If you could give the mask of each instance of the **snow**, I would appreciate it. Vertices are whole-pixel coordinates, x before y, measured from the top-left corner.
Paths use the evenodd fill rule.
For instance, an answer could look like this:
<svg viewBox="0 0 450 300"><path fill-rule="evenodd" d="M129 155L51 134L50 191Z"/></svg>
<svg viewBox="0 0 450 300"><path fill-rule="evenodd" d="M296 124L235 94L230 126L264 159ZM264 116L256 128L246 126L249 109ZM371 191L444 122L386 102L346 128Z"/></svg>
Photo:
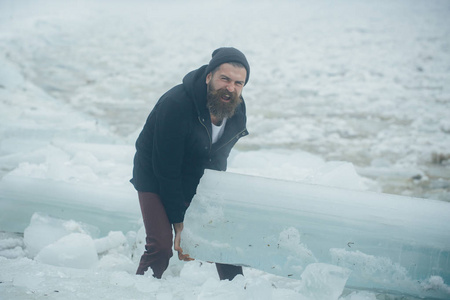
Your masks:
<svg viewBox="0 0 450 300"><path fill-rule="evenodd" d="M78 233L73 233L65 236L53 243L45 247L36 255L35 260L42 263L65 267L87 269L94 266L97 263L98 259L94 241L92 239L89 235Z"/></svg>
<svg viewBox="0 0 450 300"><path fill-rule="evenodd" d="M346 263L357 262L371 276L394 270L400 279L405 271L390 260L380 260L363 252L335 250L329 252L341 265L320 264L313 260L302 272L301 279L287 278L245 267L245 276L229 282L219 282L213 265L203 261L183 263L173 259L162 280L134 274L144 241L136 194L129 183L134 152L133 144L151 108L162 93L179 82L187 72L207 62L215 47L234 45L246 54L252 68L251 78L244 91L247 107L249 136L238 143L230 158L229 171L239 173L363 191L377 191L446 201L450 200L449 130L450 80L450 6L447 0L345 1L199 1L59 1L3 0L0 7L0 299L92 299L332 299L353 300L394 299L388 292L356 290L346 285ZM449 282L431 274L420 283L422 288L444 299L450 293ZM300 234L299 239L285 245L288 250L305 256L310 250ZM406 226L418 226L413 219ZM397 295L414 299L415 295Z"/></svg>

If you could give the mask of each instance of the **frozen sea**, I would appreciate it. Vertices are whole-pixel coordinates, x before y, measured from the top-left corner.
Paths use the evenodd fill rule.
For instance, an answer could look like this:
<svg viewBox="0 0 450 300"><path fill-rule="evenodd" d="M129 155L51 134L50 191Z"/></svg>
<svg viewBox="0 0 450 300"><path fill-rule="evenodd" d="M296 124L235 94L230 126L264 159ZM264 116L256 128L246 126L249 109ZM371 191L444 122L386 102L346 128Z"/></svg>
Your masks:
<svg viewBox="0 0 450 300"><path fill-rule="evenodd" d="M163 280L133 276L142 247L142 232L139 220L125 228L97 228L95 213L87 224L83 217L49 210L51 201L60 201L68 207L92 203L107 210L107 205L131 214L138 212L137 199L107 204L91 198L98 190L134 192L129 182L135 141L150 110L164 92L180 82L186 73L208 62L212 51L220 46L233 46L245 52L251 66L250 82L243 91L247 106L249 136L239 141L230 158L229 171L239 173L331 186L450 201L450 0L314 1L100 1L23 1L0 0L0 202L0 298L11 299L294 299L408 299L406 295L388 295L384 292L353 290L323 279L330 293L320 294L300 280L287 279L252 269L246 270L246 276L231 282L221 282L216 278L214 267L198 261L185 264L173 260ZM72 260L76 265L64 265L54 253L68 251L70 245L84 255ZM422 287L450 293L449 283L431 277ZM69 203L72 195L62 196L64 192L87 195L82 202ZM103 220L107 215L99 213L97 218Z"/></svg>

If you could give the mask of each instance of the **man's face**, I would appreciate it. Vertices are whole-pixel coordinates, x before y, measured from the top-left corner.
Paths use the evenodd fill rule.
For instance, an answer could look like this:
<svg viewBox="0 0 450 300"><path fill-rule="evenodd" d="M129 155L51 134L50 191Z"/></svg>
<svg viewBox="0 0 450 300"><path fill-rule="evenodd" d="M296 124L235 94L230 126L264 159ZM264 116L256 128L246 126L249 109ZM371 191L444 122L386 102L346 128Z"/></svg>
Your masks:
<svg viewBox="0 0 450 300"><path fill-rule="evenodd" d="M231 118L234 114L236 107L241 103L241 94L245 83L246 75L246 69L242 67L237 67L227 63L223 63L214 73L215 74L209 73L206 78L207 90L207 105L211 114L221 120L225 118Z"/></svg>

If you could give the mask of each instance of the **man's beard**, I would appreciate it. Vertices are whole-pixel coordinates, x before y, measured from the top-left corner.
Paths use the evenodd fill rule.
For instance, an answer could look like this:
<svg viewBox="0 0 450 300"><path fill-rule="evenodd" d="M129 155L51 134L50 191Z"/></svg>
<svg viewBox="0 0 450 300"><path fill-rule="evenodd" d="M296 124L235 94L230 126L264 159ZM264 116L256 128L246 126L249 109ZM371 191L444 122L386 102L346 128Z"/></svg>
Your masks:
<svg viewBox="0 0 450 300"><path fill-rule="evenodd" d="M229 92L226 88L215 90L211 81L207 87L207 106L211 114L220 120L227 118L231 118L234 114L238 105L242 102L241 96L234 92ZM230 95L230 99L227 103L221 99L225 95Z"/></svg>

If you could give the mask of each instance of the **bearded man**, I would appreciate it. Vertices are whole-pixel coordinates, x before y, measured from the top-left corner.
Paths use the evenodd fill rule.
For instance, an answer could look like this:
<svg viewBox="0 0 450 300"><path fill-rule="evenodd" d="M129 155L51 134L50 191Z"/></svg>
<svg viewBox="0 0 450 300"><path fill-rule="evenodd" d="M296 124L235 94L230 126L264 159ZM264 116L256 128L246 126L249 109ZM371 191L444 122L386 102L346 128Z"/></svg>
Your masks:
<svg viewBox="0 0 450 300"><path fill-rule="evenodd" d="M146 249L141 258L137 274L144 274L150 267L153 271L153 276L159 279L167 268L172 254L172 242L180 260L188 261L193 259L180 248L181 235L185 213L190 204L205 169L225 171L227 167L227 159L232 148L241 137L248 135L246 127L246 112L242 94L243 87L249 80L250 68L245 55L235 48L227 47L215 50L209 63L187 74L183 79L183 83L172 88L161 97L149 115L145 125L136 142L136 152L134 160L133 177L131 181L137 191L146 232ZM237 274L242 274L242 267L223 264L216 264L220 279L232 280ZM172 226L176 236L173 240Z"/></svg>

